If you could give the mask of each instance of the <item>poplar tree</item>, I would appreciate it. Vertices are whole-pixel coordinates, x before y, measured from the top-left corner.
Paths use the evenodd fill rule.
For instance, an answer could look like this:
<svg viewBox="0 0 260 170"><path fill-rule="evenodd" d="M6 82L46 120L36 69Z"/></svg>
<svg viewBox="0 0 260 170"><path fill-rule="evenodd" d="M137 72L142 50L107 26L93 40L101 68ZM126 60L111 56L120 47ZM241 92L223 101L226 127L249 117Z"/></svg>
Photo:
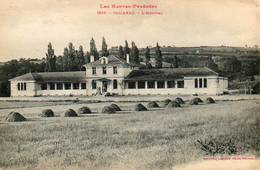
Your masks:
<svg viewBox="0 0 260 170"><path fill-rule="evenodd" d="M155 55L155 67L158 68L162 68L162 55L159 44L157 42L156 46Z"/></svg>
<svg viewBox="0 0 260 170"><path fill-rule="evenodd" d="M94 39L92 38L90 42L90 56L94 56L94 60L98 60L99 56L96 46Z"/></svg>
<svg viewBox="0 0 260 170"><path fill-rule="evenodd" d="M120 45L119 48L119 56L120 58L125 59L123 47Z"/></svg>
<svg viewBox="0 0 260 170"><path fill-rule="evenodd" d="M52 44L50 43L49 42L48 47L46 55L46 59L45 72L52 72L56 70L56 57L54 53L54 49L52 48Z"/></svg>
<svg viewBox="0 0 260 170"><path fill-rule="evenodd" d="M101 53L102 57L105 56L105 57L109 56L109 53L107 47L106 41L104 37L102 39L102 52Z"/></svg>

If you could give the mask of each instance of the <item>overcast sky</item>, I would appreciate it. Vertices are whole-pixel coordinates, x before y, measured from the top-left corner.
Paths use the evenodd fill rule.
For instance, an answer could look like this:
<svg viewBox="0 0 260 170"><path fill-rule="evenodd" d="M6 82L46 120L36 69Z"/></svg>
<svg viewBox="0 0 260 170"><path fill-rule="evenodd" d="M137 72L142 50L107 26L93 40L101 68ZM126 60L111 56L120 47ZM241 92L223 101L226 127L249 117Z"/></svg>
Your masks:
<svg viewBox="0 0 260 170"><path fill-rule="evenodd" d="M260 4L258 0L1 0L0 5L0 62L15 58L24 57L29 58L44 57L48 42L52 43L54 47L56 55L62 54L64 48L70 41L77 47L82 44L85 50L89 50L89 42L92 36L96 41L97 47L100 48L102 36L106 38L109 47L124 44L124 40L135 41L138 47L144 47L150 45L155 45L157 41L161 45L189 46L210 45L224 45L239 46L260 44L260 17L259 13L260 9ZM163 12L163 15L143 16L117 16L109 15L101 16L96 14L100 4L158 4L158 11Z"/></svg>

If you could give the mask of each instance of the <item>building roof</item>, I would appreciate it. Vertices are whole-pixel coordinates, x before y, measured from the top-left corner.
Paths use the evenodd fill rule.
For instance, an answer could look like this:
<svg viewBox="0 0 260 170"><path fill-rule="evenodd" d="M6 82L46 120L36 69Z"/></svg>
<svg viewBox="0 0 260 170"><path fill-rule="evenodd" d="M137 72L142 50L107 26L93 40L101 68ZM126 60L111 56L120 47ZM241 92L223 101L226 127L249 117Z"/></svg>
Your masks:
<svg viewBox="0 0 260 170"><path fill-rule="evenodd" d="M85 81L86 77L86 75L84 71L75 71L73 72L53 72L35 73L29 73L16 77L12 79L9 80L11 81L28 81L45 82L80 82Z"/></svg>
<svg viewBox="0 0 260 170"><path fill-rule="evenodd" d="M141 80L168 80L183 79L184 77L188 77L207 76L218 76L218 73L214 72L214 71L207 68L164 68L160 69L145 69L135 70L130 73L125 79L125 80L129 81L134 80L132 81Z"/></svg>
<svg viewBox="0 0 260 170"><path fill-rule="evenodd" d="M116 65L121 64L125 66L139 67L144 65L139 64L129 63L125 62L127 61L119 57L113 55L109 55L107 58L108 62L103 64L103 62L102 64L100 59L99 59L95 61L84 65L85 66L89 65L93 66L102 65Z"/></svg>

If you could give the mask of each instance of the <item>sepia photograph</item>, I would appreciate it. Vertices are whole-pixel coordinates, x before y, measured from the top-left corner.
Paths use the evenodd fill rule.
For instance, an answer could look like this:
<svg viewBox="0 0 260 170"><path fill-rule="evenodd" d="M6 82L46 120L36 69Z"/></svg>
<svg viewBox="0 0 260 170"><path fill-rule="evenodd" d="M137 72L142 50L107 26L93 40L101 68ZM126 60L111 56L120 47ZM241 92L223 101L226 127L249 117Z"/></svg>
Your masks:
<svg viewBox="0 0 260 170"><path fill-rule="evenodd" d="M260 170L260 5L260 0L47 0L0 0L0 170L213 170Z"/></svg>

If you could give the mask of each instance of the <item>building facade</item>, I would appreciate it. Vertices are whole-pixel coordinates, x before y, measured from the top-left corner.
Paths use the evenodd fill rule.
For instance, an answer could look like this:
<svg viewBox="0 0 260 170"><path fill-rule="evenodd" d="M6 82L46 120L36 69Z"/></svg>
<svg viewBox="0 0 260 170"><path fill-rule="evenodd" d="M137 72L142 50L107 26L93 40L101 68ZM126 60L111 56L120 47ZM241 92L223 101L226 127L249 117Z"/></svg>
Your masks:
<svg viewBox="0 0 260 170"><path fill-rule="evenodd" d="M178 68L144 69L139 65L134 65L129 62L129 56L126 61L117 57L111 55L107 57L101 57L99 60L93 61L85 65L85 71L71 72L57 72L35 73L29 73L9 80L11 85L11 96L83 96L102 95L110 93L110 94L123 95L138 95L161 94L167 95L182 94L204 94L217 95L222 94L228 89L228 82L227 78L221 76L217 73L207 68Z"/></svg>

